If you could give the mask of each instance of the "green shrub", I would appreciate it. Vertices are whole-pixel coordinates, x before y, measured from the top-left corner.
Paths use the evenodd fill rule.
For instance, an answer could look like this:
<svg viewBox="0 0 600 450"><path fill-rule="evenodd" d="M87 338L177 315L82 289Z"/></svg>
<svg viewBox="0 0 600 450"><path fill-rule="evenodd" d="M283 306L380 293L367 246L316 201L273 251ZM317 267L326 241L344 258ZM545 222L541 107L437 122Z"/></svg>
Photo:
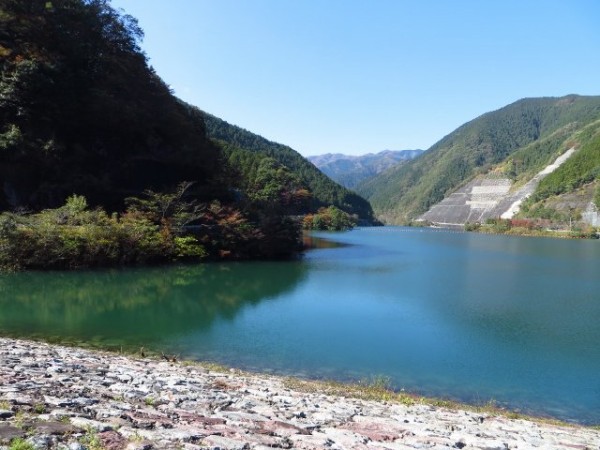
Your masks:
<svg viewBox="0 0 600 450"><path fill-rule="evenodd" d="M479 223L471 223L467 222L466 224L465 222L464 229L466 231L476 231L480 230L481 226L481 224Z"/></svg>
<svg viewBox="0 0 600 450"><path fill-rule="evenodd" d="M21 438L17 438L12 440L9 447L8 446L8 450L35 450L35 449L34 445Z"/></svg>
<svg viewBox="0 0 600 450"><path fill-rule="evenodd" d="M337 231L351 229L356 225L357 221L356 217L352 216L345 212L334 206L330 206L327 208L320 208L316 214L310 214L305 216L303 220L303 228L313 230L324 230Z"/></svg>
<svg viewBox="0 0 600 450"><path fill-rule="evenodd" d="M214 202L209 205L198 205L192 202L184 202L168 194L149 193L148 198L133 202L134 206L121 215L109 215L101 209L89 210L85 197L71 196L61 208L45 210L35 214L21 215L6 213L0 214L0 271L12 271L22 269L67 269L162 263L178 260L197 261L211 257L215 259L284 258L299 250L300 230L298 223L285 217L264 215L255 223L249 222L246 216L237 209ZM334 214L335 224L340 221ZM188 226L192 221L198 224Z"/></svg>

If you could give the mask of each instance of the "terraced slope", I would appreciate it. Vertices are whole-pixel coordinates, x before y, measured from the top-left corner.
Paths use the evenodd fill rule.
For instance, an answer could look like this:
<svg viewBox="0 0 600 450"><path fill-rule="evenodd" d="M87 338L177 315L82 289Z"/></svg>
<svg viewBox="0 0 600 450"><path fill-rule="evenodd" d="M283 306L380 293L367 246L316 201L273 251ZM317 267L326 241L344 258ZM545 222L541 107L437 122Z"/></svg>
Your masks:
<svg viewBox="0 0 600 450"><path fill-rule="evenodd" d="M515 187L513 181L494 172L477 178L432 207L418 219L438 225L449 226L462 226L467 223L482 223L491 218L511 219L519 212L521 204L534 193L541 180L564 164L575 152L575 148L571 148L565 152L554 161L543 169L524 185Z"/></svg>

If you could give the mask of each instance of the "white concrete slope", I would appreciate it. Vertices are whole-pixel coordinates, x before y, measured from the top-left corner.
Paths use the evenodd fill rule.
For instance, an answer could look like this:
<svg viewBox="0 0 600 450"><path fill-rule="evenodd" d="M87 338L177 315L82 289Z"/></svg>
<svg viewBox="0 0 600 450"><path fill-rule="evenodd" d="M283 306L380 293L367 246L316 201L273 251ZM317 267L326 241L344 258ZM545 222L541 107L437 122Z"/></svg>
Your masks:
<svg viewBox="0 0 600 450"><path fill-rule="evenodd" d="M511 219L517 213L523 201L534 193L541 180L559 167L575 152L575 148L571 148L538 173L527 183L519 189L512 191L513 182L507 178L500 177L496 174L491 174L479 177L448 196L425 213L419 219L443 226L462 226L466 223L484 222L487 218L498 218Z"/></svg>

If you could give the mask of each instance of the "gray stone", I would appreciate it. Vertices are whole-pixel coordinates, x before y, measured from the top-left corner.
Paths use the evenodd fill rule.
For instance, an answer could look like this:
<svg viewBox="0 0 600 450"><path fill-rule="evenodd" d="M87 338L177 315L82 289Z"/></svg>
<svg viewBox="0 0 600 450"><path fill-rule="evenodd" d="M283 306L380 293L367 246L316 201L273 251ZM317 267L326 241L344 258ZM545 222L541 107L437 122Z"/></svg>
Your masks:
<svg viewBox="0 0 600 450"><path fill-rule="evenodd" d="M31 424L30 429L33 432L37 434L54 435L60 435L77 433L81 433L83 430L71 424L66 424L61 422L49 421L44 421L42 422L35 422Z"/></svg>
<svg viewBox="0 0 600 450"><path fill-rule="evenodd" d="M250 448L248 442L215 435L205 437L203 440L203 445L208 446L212 450L245 450Z"/></svg>
<svg viewBox="0 0 600 450"><path fill-rule="evenodd" d="M143 441L139 442L131 442L124 448L127 450L152 450L156 448L154 444L155 443L153 443L149 441Z"/></svg>
<svg viewBox="0 0 600 450"><path fill-rule="evenodd" d="M15 415L4 417L0 423L0 450L16 437L25 437L24 428L30 431L38 447L50 450L86 450L78 441L84 428L94 430L105 448L112 450L137 450L153 448L159 450L225 448L371 449L459 448L464 442L465 448L514 449L566 449L600 448L600 430L552 425L439 408L426 404L406 405L338 397L317 393L307 393L286 389L283 379L235 372L224 374L215 371L193 370L179 363L132 359L114 355L0 338L0 401L7 402L25 414L18 422L24 429L14 426ZM43 404L51 412L37 415L35 407Z"/></svg>
<svg viewBox="0 0 600 450"><path fill-rule="evenodd" d="M0 444L8 444L12 440L16 438L21 438L25 436L25 432L18 428L6 423L0 423Z"/></svg>
<svg viewBox="0 0 600 450"><path fill-rule="evenodd" d="M32 447L36 450L44 450L49 449L52 442L52 441L50 437L45 435L36 435L38 436L34 436L27 438L27 442L30 443Z"/></svg>
<svg viewBox="0 0 600 450"><path fill-rule="evenodd" d="M106 423L80 417L74 417L70 419L72 425L85 429L91 429L97 432L109 431L113 429L112 425Z"/></svg>
<svg viewBox="0 0 600 450"><path fill-rule="evenodd" d="M70 443L68 447L69 449L70 450L87 450L86 447L81 444L77 442L72 442L74 443Z"/></svg>

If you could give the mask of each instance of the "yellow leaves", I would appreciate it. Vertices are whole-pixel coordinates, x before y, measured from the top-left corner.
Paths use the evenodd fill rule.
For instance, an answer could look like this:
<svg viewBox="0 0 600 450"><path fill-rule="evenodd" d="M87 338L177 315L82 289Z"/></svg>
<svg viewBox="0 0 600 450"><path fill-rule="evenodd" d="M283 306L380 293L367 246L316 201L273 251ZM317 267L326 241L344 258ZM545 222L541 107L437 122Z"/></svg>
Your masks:
<svg viewBox="0 0 600 450"><path fill-rule="evenodd" d="M7 57L11 55L12 51L10 48L5 47L0 44L0 57Z"/></svg>

